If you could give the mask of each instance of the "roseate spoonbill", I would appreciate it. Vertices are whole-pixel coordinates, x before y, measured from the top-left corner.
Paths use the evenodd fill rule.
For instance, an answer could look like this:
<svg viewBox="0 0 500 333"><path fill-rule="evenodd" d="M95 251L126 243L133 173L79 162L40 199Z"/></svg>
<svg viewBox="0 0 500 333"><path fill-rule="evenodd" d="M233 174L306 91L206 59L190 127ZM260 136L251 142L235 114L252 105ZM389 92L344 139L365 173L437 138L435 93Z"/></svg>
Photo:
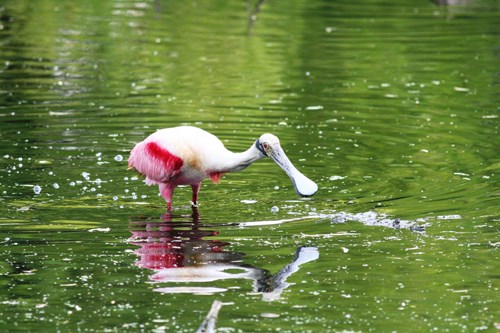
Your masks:
<svg viewBox="0 0 500 333"><path fill-rule="evenodd" d="M221 141L215 136L197 127L184 126L158 130L139 143L132 149L128 162L129 169L134 168L146 177L145 181L147 185L158 184L160 192L166 201L168 212L172 207L172 198L175 187L179 185L192 185L192 205L196 207L202 179L209 178L216 184L222 175L228 172L240 171L256 161L265 157L270 157L284 170L291 179L297 193L301 196L312 196L318 189L317 184L310 180L294 167L283 151L278 138L271 134L262 134L248 150L238 153L234 153L226 149Z"/></svg>

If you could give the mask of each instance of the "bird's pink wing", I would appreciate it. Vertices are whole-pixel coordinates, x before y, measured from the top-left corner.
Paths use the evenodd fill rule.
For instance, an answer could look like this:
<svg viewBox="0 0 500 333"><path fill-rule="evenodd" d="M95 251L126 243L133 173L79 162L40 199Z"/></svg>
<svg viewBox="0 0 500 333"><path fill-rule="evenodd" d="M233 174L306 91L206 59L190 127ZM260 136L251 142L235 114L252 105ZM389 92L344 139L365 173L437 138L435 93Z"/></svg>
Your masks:
<svg viewBox="0 0 500 333"><path fill-rule="evenodd" d="M166 182L177 175L184 164L182 159L170 152L165 148L153 141L145 142L143 141L135 146L131 152L128 162L129 168L134 168L151 180L155 182Z"/></svg>

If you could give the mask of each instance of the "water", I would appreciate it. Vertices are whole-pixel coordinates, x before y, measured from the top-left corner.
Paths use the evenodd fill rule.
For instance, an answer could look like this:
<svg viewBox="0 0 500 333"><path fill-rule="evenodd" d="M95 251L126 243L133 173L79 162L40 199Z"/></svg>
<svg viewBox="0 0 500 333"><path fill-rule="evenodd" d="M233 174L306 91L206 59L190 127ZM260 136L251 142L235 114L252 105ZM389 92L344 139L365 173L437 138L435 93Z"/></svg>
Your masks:
<svg viewBox="0 0 500 333"><path fill-rule="evenodd" d="M216 300L223 302L214 324L219 332L422 332L488 332L500 330L499 263L498 26L498 2L477 0L461 6L439 6L430 1L390 2L301 1L252 3L241 2L87 1L7 1L0 3L0 286L0 331L115 331L196 332ZM200 207L194 212L189 206L191 188L176 189L173 214L168 215L156 187L145 186L141 177L127 169L128 154L133 145L159 128L195 124L217 135L231 151L244 151L264 132L274 133L297 168L320 185L314 198L298 198L287 175L268 158L239 173L227 174L217 186L205 181L200 192Z"/></svg>

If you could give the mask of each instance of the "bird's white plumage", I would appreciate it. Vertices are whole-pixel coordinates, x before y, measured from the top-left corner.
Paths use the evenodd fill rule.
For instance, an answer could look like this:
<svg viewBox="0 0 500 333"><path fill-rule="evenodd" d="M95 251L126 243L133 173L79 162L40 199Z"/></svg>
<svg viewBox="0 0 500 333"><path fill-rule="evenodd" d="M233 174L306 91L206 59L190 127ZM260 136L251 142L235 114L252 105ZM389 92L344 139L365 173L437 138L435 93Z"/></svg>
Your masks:
<svg viewBox="0 0 500 333"><path fill-rule="evenodd" d="M193 202L197 201L198 193L203 179L210 178L216 183L223 173L242 170L254 162L266 156L271 157L291 178L297 193L302 196L311 196L317 191L317 185L297 170L286 156L280 145L278 138L271 134L264 134L246 151L239 153L234 153L226 149L223 143L215 136L210 133L198 128L190 126L181 126L173 128L162 129L152 134L134 147L129 158L129 168L134 168L146 176L146 183L151 184L159 184L161 193L167 202L167 207L171 209L171 200L175 186L181 185L191 185L193 189Z"/></svg>

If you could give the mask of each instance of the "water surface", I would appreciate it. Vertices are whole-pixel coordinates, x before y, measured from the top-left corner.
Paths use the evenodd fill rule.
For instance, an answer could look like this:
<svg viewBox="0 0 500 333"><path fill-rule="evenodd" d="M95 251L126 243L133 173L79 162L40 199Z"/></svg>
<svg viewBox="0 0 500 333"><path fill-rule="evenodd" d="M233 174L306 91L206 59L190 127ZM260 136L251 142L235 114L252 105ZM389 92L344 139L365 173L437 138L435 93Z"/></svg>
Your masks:
<svg viewBox="0 0 500 333"><path fill-rule="evenodd" d="M6 1L0 5L0 257L0 331L115 331L196 332L216 299L223 302L215 323L219 332L470 332L499 330L499 187L498 2L475 0L459 6L441 6L429 1L355 3L343 1L240 2L92 1ZM287 155L304 174L318 183L320 191L312 198L298 198L288 177L270 159L259 161L241 173L227 174L218 186L204 181L197 212L189 208L190 188L176 189L173 214L168 215L156 187L145 186L141 177L126 167L129 150L155 129L180 125L196 125L217 135L231 151L244 151L264 132L277 134Z"/></svg>

